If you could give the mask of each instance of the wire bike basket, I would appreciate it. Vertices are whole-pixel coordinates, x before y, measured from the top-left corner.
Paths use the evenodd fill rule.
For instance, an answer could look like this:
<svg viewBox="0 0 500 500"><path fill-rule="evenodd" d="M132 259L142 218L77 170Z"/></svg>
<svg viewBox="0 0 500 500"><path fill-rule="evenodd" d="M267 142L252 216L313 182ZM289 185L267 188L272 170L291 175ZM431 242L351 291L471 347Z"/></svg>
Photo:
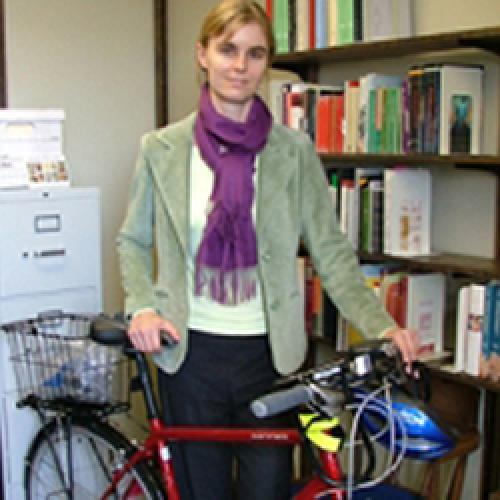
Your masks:
<svg viewBox="0 0 500 500"><path fill-rule="evenodd" d="M30 405L50 407L78 405L100 407L113 407L115 412L120 406L128 406L128 364L120 349L96 344L89 337L89 328L93 317L56 311L42 314L35 318L0 325L6 335L10 351L10 357L14 370L15 380L19 396L19 406Z"/></svg>

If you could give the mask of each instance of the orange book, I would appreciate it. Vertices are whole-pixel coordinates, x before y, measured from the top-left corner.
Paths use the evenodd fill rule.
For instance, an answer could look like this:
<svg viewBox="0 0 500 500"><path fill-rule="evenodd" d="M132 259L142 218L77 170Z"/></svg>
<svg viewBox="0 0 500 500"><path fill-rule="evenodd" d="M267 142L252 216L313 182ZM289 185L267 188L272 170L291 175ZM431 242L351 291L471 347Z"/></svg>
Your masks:
<svg viewBox="0 0 500 500"><path fill-rule="evenodd" d="M332 95L318 95L316 114L316 149L318 153L328 153L332 152L332 110L333 102Z"/></svg>
<svg viewBox="0 0 500 500"><path fill-rule="evenodd" d="M332 96L333 105L332 103L332 135L331 148L332 152L337 153L343 152L343 147L344 137L343 130L344 108L344 94L336 94Z"/></svg>

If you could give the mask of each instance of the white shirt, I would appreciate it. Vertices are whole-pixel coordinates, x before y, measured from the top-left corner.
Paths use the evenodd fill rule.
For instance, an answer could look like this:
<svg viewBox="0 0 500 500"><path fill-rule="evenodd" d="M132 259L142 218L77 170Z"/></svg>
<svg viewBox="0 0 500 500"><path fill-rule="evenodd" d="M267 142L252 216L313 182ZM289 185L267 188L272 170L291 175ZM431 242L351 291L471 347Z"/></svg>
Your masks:
<svg viewBox="0 0 500 500"><path fill-rule="evenodd" d="M192 146L190 168L189 247L187 253L187 280L189 305L188 324L189 328L217 334L240 334L245 335L266 334L266 327L260 282L257 281L257 295L250 300L234 305L221 304L204 296L194 295L194 275L196 254L203 235L203 231L206 223L208 202L212 192L214 176L212 171L203 160L196 144ZM252 215L255 224L256 204L256 197L255 195L252 207ZM254 186L257 176L257 167L254 176ZM258 159L256 159L256 168L258 165Z"/></svg>

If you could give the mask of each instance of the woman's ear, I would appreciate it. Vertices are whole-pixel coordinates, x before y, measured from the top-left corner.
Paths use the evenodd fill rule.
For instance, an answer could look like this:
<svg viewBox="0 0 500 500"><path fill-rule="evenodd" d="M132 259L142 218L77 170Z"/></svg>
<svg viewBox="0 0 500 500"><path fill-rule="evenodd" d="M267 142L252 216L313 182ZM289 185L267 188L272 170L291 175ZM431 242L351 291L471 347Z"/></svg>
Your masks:
<svg viewBox="0 0 500 500"><path fill-rule="evenodd" d="M203 47L201 43L197 42L196 47L197 60L199 65L202 70L206 70L207 65L206 62L206 56L207 48Z"/></svg>

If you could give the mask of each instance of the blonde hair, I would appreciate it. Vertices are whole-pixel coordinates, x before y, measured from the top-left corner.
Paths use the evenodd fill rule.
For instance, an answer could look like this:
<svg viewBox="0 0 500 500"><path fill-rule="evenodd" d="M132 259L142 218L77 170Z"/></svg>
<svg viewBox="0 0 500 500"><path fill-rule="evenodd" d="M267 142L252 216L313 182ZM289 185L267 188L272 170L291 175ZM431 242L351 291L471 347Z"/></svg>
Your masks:
<svg viewBox="0 0 500 500"><path fill-rule="evenodd" d="M265 11L257 2L248 0L222 0L214 7L208 13L202 25L197 41L202 47L206 48L211 38L219 36L225 32L230 36L240 27L249 23L254 22L260 26L267 40L269 53L268 62L269 65L275 52L275 42L272 27L268 17Z"/></svg>

